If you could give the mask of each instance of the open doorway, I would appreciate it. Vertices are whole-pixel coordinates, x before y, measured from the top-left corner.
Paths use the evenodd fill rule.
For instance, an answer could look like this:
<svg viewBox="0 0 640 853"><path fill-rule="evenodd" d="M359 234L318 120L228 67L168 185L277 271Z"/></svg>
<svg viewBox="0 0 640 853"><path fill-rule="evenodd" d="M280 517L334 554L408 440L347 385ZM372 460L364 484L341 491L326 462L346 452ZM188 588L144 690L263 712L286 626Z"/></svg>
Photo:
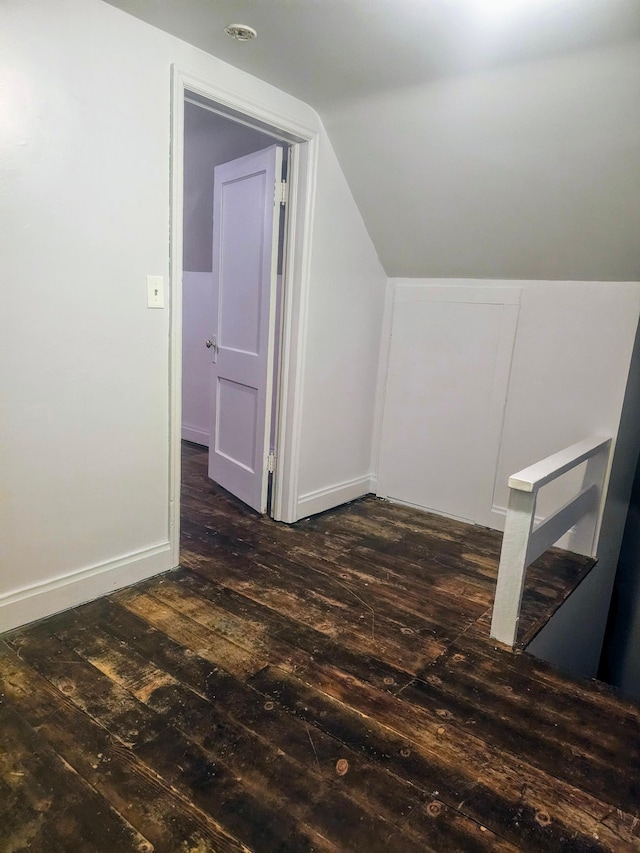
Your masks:
<svg viewBox="0 0 640 853"><path fill-rule="evenodd" d="M287 522L296 521L299 430L301 415L300 387L302 375L312 216L317 156L317 133L284 116L276 116L260 105L224 91L173 68L171 172L172 178L171 257L171 356L170 419L171 450L169 528L175 565L179 563L179 535L181 454L183 438L202 447L212 443L210 410L211 397L201 391L207 382L199 366L210 364L223 349L207 312L197 305L213 272L214 240L212 195L216 184L211 175L205 182L197 174L206 159L208 170L228 168L270 150L275 185L282 171L287 180L287 206L283 208L275 191L272 197L276 212L272 232L276 277L282 286L272 291L268 395L278 406L266 406L264 466L275 469L267 482L271 517ZM231 425L226 432L237 443L236 429ZM276 326L280 344L275 346ZM236 345L235 351L251 348Z"/></svg>
<svg viewBox="0 0 640 853"><path fill-rule="evenodd" d="M272 136L228 118L186 97L184 108L184 194L182 324L182 439L207 448L209 478L259 513L270 513L277 440L280 335L286 223L286 179L288 147Z"/></svg>

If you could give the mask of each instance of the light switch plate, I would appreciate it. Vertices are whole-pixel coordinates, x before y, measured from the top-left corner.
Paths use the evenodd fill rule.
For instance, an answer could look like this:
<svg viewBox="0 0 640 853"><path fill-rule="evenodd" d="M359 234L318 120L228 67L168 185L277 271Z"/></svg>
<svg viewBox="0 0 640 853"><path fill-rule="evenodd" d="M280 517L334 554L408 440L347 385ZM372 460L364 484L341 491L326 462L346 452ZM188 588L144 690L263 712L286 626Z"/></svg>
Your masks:
<svg viewBox="0 0 640 853"><path fill-rule="evenodd" d="M164 297L164 277L155 275L147 275L147 304L148 308L165 308Z"/></svg>

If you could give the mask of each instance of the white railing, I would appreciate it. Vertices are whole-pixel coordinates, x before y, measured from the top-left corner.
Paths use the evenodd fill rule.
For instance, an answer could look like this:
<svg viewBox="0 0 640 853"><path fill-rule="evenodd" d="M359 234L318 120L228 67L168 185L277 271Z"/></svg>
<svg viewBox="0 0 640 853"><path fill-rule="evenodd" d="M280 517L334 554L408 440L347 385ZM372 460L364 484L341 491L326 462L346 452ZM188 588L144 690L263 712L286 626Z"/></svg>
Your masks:
<svg viewBox="0 0 640 853"><path fill-rule="evenodd" d="M510 491L491 626L491 637L509 646L515 646L526 571L527 567L557 541L565 533L573 527L570 547L572 551L590 556L595 556L602 512L604 484L609 458L611 438L596 437L579 442L511 476L508 482ZM585 461L587 462L582 487L579 493L555 512L534 527L537 497L539 489Z"/></svg>

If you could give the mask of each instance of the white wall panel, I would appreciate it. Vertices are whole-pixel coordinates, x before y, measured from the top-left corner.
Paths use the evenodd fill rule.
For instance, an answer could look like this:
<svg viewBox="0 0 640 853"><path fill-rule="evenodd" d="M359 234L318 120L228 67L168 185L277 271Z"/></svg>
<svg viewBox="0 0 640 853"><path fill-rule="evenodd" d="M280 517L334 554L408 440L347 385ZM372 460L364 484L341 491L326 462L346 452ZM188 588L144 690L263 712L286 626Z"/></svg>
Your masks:
<svg viewBox="0 0 640 853"><path fill-rule="evenodd" d="M493 507L499 510L507 505L508 493L506 484L509 475L545 457L590 435L601 434L617 436L640 306L640 283L569 282L514 282L523 289L522 302ZM542 490L538 508L545 515L571 496L580 477L577 471L574 476L568 475Z"/></svg>
<svg viewBox="0 0 640 853"><path fill-rule="evenodd" d="M468 521L489 522L491 504L518 313L519 290L497 287L453 286L396 282L381 446L378 494Z"/></svg>
<svg viewBox="0 0 640 853"><path fill-rule="evenodd" d="M388 375L384 388L379 493L501 529L508 496L507 481L510 474L594 433L617 436L640 307L640 283L391 279L394 292ZM493 291L498 299L521 300L507 390L504 384L503 415L498 422L499 394L491 410L488 362L492 348L497 352L495 317L481 302ZM579 471L541 490L538 514L547 515L572 496L580 475ZM492 468L491 491L487 491L488 474L483 479L474 474L473 457L479 453L479 436L490 434L498 441L499 453L488 452L488 442L480 456ZM456 498L458 475L467 470L471 496ZM415 492L405 490L400 471L415 482ZM469 292L477 292L477 307L464 304ZM438 453L429 448L426 439L431 434L437 437ZM436 471L437 477L419 487L417 481ZM487 413L491 411L496 419L487 432ZM450 484L444 473L448 466L453 474ZM453 511L456 501L467 513Z"/></svg>

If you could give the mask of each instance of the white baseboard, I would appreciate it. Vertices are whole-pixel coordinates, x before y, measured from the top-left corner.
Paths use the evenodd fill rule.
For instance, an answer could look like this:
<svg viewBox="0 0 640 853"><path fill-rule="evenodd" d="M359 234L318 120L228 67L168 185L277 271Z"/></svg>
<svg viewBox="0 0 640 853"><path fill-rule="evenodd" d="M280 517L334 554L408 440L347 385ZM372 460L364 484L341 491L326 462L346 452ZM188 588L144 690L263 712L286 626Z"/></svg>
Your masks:
<svg viewBox="0 0 640 853"><path fill-rule="evenodd" d="M491 509L491 522L488 526L501 531L504 531L507 509L504 507L493 505ZM556 542L554 546L566 550L571 550L571 534L569 530ZM534 519L534 526L538 525L544 520L545 516L536 515Z"/></svg>
<svg viewBox="0 0 640 853"><path fill-rule="evenodd" d="M209 445L209 432L198 429L193 427L187 426L183 424L181 430L181 436L183 440L187 441L208 447Z"/></svg>
<svg viewBox="0 0 640 853"><path fill-rule="evenodd" d="M169 541L129 554L121 558L70 573L54 579L41 582L0 596L0 633L49 616L173 568Z"/></svg>
<svg viewBox="0 0 640 853"><path fill-rule="evenodd" d="M420 511L467 524L473 524L477 523L472 520L441 511L433 508L403 500L389 495L384 495L378 494L378 496L391 503Z"/></svg>
<svg viewBox="0 0 640 853"><path fill-rule="evenodd" d="M490 526L494 529L501 530L503 533L504 529L507 511L506 507L492 505L490 512L491 521Z"/></svg>
<svg viewBox="0 0 640 853"><path fill-rule="evenodd" d="M368 494L372 491L372 478L370 474L362 477L331 486L302 495L298 498L296 515L298 520L327 510Z"/></svg>
<svg viewBox="0 0 640 853"><path fill-rule="evenodd" d="M490 526L501 531L504 531L505 522L507 513L507 508L499 505L493 505L491 508L491 519L493 523ZM544 521L544 516L536 515L534 519L534 525L537 525L543 521Z"/></svg>

